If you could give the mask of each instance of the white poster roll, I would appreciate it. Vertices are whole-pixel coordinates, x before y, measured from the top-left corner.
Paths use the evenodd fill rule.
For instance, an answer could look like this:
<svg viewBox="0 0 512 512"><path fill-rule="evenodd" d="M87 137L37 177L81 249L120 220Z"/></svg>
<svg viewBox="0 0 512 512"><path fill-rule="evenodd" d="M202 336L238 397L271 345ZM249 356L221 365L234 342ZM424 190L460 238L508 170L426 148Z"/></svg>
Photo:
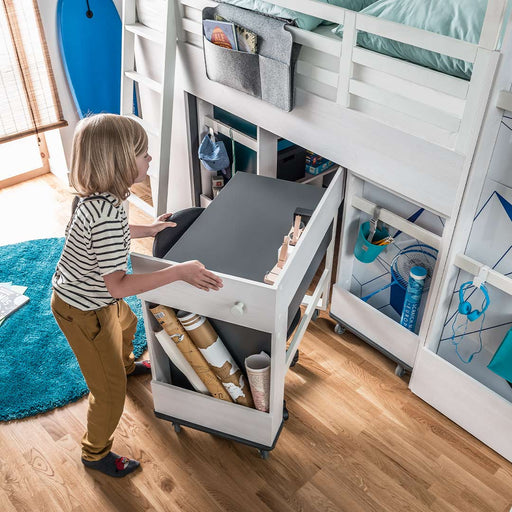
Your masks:
<svg viewBox="0 0 512 512"><path fill-rule="evenodd" d="M261 353L248 356L245 360L245 366L250 387L256 409L265 412L269 411L271 359L269 355L262 351Z"/></svg>
<svg viewBox="0 0 512 512"><path fill-rule="evenodd" d="M173 341L169 335L163 330L154 333L157 339L169 358L178 369L183 373L195 390L204 394L210 394L207 388Z"/></svg>

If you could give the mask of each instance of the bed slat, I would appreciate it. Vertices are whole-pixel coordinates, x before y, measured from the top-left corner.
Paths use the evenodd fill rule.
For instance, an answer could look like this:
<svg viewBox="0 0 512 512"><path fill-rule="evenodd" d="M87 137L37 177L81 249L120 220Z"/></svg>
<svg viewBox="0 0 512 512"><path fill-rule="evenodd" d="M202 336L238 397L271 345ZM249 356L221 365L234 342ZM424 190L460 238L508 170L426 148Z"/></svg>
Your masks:
<svg viewBox="0 0 512 512"><path fill-rule="evenodd" d="M476 57L477 45L428 31L404 25L368 15L358 13L356 21L357 30L361 30L397 41L415 46L469 62L474 62Z"/></svg>
<svg viewBox="0 0 512 512"><path fill-rule="evenodd" d="M388 56L367 50L362 48L356 47L353 51L353 59L355 63L405 79L414 83L417 83L426 87L436 89L448 95L462 99L466 98L469 86L469 81L448 75L417 65ZM413 73L411 66L415 66Z"/></svg>
<svg viewBox="0 0 512 512"><path fill-rule="evenodd" d="M387 91L370 84L365 83L352 79L350 82L350 93L372 101L372 102L384 105L388 108L424 122L452 133L457 132L461 121L455 117L414 100L401 96L395 92Z"/></svg>
<svg viewBox="0 0 512 512"><path fill-rule="evenodd" d="M444 112L458 119L462 118L464 112L465 104L464 100L415 82L364 66L356 65L354 69L354 78L360 81L428 106L440 111Z"/></svg>

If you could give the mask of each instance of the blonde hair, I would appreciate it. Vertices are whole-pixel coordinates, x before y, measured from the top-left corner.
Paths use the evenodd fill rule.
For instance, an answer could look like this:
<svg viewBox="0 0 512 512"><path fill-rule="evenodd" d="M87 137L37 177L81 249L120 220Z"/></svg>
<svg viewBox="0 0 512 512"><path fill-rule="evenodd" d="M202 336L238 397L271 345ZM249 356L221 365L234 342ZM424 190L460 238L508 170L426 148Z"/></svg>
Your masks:
<svg viewBox="0 0 512 512"><path fill-rule="evenodd" d="M136 120L116 114L97 114L85 118L79 122L75 130L73 141L70 182L80 196L86 196L95 193L109 192L121 201L129 196L131 187L138 175L135 157L147 151L148 141L146 132Z"/></svg>

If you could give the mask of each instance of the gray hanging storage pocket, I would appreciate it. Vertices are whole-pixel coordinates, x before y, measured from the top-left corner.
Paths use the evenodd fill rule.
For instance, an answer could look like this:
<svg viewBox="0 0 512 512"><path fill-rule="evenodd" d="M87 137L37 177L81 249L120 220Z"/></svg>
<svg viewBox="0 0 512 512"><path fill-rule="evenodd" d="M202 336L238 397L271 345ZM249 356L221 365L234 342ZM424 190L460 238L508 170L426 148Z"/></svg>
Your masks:
<svg viewBox="0 0 512 512"><path fill-rule="evenodd" d="M202 10L202 19L215 20L216 15L257 34L257 53L242 52L222 47L212 43L203 35L203 43L205 63L207 77L211 80L228 86L261 99L286 111L291 111L293 107L293 79L294 67L300 48L293 40L291 33L285 30L286 22L227 4L221 4L214 8L209 7Z"/></svg>

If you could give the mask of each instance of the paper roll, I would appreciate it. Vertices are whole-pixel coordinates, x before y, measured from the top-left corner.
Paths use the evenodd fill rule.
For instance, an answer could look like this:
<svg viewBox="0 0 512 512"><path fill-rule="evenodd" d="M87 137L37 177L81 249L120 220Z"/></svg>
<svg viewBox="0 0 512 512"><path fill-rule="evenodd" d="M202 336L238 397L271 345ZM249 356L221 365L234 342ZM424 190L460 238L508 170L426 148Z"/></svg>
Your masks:
<svg viewBox="0 0 512 512"><path fill-rule="evenodd" d="M207 388L174 342L166 331L162 330L154 333L157 339L169 358L173 363L185 376L195 390L204 394L210 394ZM173 335L174 339L177 335Z"/></svg>
<svg viewBox="0 0 512 512"><path fill-rule="evenodd" d="M158 322L174 342L185 358L190 364L198 376L211 394L216 398L227 401L232 402L231 398L219 381L216 375L210 368L207 362L177 319L174 310L166 306L159 305L150 309Z"/></svg>
<svg viewBox="0 0 512 512"><path fill-rule="evenodd" d="M249 386L242 372L209 322L205 317L196 314L179 311L177 317L216 375L235 403L250 407L254 407L253 401Z"/></svg>
<svg viewBox="0 0 512 512"><path fill-rule="evenodd" d="M263 351L259 353L249 356L245 359L245 365L250 386L256 409L265 412L269 412L270 386L270 374L271 370L270 366L271 362L270 356Z"/></svg>

